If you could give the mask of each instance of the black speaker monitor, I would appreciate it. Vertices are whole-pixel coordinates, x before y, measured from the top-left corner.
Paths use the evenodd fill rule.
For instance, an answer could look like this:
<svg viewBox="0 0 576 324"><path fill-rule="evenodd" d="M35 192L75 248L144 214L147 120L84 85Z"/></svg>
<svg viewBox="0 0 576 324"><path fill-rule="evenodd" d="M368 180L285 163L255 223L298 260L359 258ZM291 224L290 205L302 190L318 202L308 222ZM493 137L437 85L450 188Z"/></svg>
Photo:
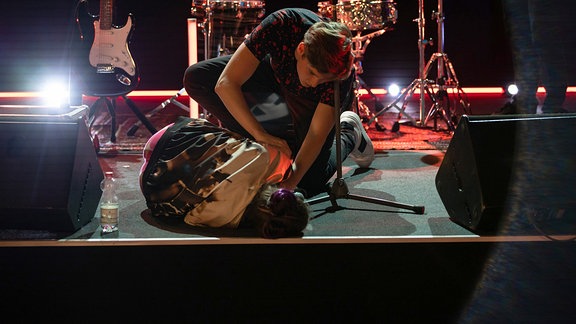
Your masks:
<svg viewBox="0 0 576 324"><path fill-rule="evenodd" d="M514 196L520 206L565 208L574 206L576 197L573 189L576 183L576 115L568 114L548 115L463 116L456 129L435 179L437 190L450 217L453 221L475 232L492 232L497 230L510 198Z"/></svg>
<svg viewBox="0 0 576 324"><path fill-rule="evenodd" d="M75 231L89 222L94 217L101 195L100 182L104 177L84 118L87 107L55 108L39 106L0 106L0 174L2 179L0 186L0 229L25 229L59 231L66 232Z"/></svg>

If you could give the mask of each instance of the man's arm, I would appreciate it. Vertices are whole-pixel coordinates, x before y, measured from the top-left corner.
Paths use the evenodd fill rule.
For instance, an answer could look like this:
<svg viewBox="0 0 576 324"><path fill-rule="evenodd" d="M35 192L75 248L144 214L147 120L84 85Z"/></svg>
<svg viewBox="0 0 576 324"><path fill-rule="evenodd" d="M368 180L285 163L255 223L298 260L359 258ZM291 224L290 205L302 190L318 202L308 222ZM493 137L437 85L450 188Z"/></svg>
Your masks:
<svg viewBox="0 0 576 324"><path fill-rule="evenodd" d="M263 145L273 145L277 147L286 155L291 156L291 151L286 141L268 134L262 126L252 114L240 87L250 78L257 68L260 62L244 44L243 42L233 55L220 76L215 88L215 91L234 118L238 121L240 125L253 136L256 141Z"/></svg>
<svg viewBox="0 0 576 324"><path fill-rule="evenodd" d="M334 125L334 110L335 108L323 103L319 103L314 115L308 131L300 149L293 163L293 172L290 177L283 182L281 186L288 189L294 189L304 176L318 156L321 149L325 142L327 137Z"/></svg>

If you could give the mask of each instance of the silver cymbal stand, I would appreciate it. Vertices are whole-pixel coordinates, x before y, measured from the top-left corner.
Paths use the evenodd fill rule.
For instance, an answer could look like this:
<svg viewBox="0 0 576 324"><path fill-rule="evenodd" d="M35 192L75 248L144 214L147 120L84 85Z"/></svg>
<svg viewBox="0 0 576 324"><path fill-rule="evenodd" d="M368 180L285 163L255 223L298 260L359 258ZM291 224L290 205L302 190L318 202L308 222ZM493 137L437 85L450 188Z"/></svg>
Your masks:
<svg viewBox="0 0 576 324"><path fill-rule="evenodd" d="M457 98L465 113L470 113L469 109L470 105L465 94L460 85L453 66L447 55L444 51L444 21L443 0L438 0L438 11L432 13L432 18L436 19L438 28L438 52L434 53L425 67L424 74L428 75L433 64L437 62L437 78L436 80L437 90L432 99L433 104L422 126L426 126L430 119L434 119L434 130L437 130L437 119L442 118L450 131L454 131L456 122L456 107L450 105L450 102L447 89L450 88L455 89Z"/></svg>
<svg viewBox="0 0 576 324"><path fill-rule="evenodd" d="M424 120L423 114L425 109L424 92L427 87L427 83L426 76L424 72L425 65L424 61L425 51L425 46L431 42L425 39L424 0L419 0L419 18L412 20L418 23L419 37L418 45L419 53L419 69L418 78L412 81L410 85L402 91L396 99L383 109L376 112L372 118L367 123L368 127L381 115L391 109L394 108L398 110L398 121L395 122L392 128L393 132L399 131L399 121L404 114L414 125L418 124L414 118L405 113L406 108L408 103L407 99L411 97L417 89L420 89L420 121ZM399 102L403 105L398 106Z"/></svg>
<svg viewBox="0 0 576 324"><path fill-rule="evenodd" d="M425 49L427 45L432 45L433 41L425 39L425 31L424 0L419 0L419 17L413 21L418 22L419 36L419 40L418 44L419 52L419 77L412 82L397 98L386 107L375 114L368 122L368 126L373 122L381 115L392 108L396 108L399 112L397 120L392 128L392 131L399 131L399 123L403 115L407 118L415 125L425 127L431 118L434 118L434 129L437 130L437 118L441 117L444 121L451 132L455 129L449 102L447 88L456 88L459 101L465 111L469 110L469 104L456 76L456 74L452 64L448 59L447 55L443 52L444 42L444 22L443 5L442 0L438 0L438 12L434 12L432 17L438 21L438 53L433 54L428 63L425 63ZM416 123L414 119L405 113L409 98L414 94L416 90L419 90L420 99L419 104L419 118L420 122ZM437 81L428 79L428 75L434 62L437 62ZM426 115L425 99L426 94L432 103L431 111ZM433 85L437 85L437 91L435 94ZM401 101L402 105L398 106Z"/></svg>
<svg viewBox="0 0 576 324"><path fill-rule="evenodd" d="M355 102L358 115L367 119L372 114L368 106L360 99L361 95L360 89L364 89L374 100L376 109L382 109L383 105L379 101L377 97L366 83L360 76L363 72L362 61L367 48L373 38L383 34L388 30L385 28L365 35L361 35L362 31L357 31L357 35L352 38L353 50L352 49L355 59L354 63L355 71L355 83L354 85L356 97Z"/></svg>

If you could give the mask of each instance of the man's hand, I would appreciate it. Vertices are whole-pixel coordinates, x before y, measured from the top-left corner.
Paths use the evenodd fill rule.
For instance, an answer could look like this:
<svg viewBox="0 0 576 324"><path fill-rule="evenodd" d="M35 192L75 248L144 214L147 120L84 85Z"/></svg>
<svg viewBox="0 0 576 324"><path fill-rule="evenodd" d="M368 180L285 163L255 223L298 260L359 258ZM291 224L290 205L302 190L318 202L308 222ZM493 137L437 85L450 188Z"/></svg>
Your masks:
<svg viewBox="0 0 576 324"><path fill-rule="evenodd" d="M290 148L287 143L284 139L273 136L267 133L261 133L255 138L256 142L257 142L265 147L269 146L273 146L278 149L284 154L289 157L291 157L292 153Z"/></svg>

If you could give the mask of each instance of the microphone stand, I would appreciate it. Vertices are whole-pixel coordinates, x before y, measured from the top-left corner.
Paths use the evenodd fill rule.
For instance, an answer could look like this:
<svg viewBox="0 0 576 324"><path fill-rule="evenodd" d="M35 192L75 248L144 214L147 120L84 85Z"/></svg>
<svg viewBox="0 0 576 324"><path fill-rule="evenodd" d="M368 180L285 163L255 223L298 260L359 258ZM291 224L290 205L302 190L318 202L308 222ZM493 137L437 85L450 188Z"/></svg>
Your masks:
<svg viewBox="0 0 576 324"><path fill-rule="evenodd" d="M418 206L401 203L382 199L363 196L350 193L346 183L343 179L341 152L342 152L341 143L340 106L340 81L336 80L334 83L334 96L335 104L334 111L336 151L337 160L336 162L337 166L336 177L331 186L328 195L324 197L315 198L307 201L309 205L320 203L330 200L332 205L328 210L333 211L344 209L339 206L337 200L340 199L349 199L377 204L387 206L410 210L417 214L424 214L425 206ZM337 19L337 11L336 4L334 4L333 13L334 19Z"/></svg>

